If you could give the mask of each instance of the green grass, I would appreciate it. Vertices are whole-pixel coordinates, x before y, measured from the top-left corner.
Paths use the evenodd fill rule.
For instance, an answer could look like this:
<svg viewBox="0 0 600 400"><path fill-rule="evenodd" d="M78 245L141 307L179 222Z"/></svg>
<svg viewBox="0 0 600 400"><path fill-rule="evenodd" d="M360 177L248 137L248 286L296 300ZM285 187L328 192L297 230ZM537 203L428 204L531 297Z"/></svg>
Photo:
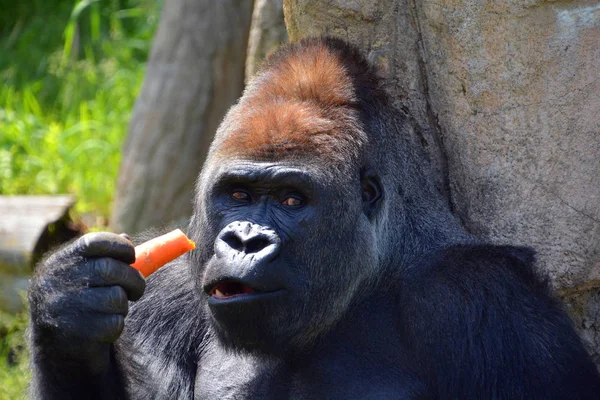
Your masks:
<svg viewBox="0 0 600 400"><path fill-rule="evenodd" d="M17 315L12 315L0 312L0 400L13 400L25 398L30 376L28 368L28 356L26 348L24 334L27 323L26 313L22 313Z"/></svg>
<svg viewBox="0 0 600 400"><path fill-rule="evenodd" d="M2 0L0 18L0 98L0 194L48 194L71 193L78 198L76 211L97 213L105 217L109 214L120 157L120 152L132 108L144 75L145 63L160 8L160 2L147 0L113 1L81 1L77 2L32 0L12 3Z"/></svg>
<svg viewBox="0 0 600 400"><path fill-rule="evenodd" d="M152 36L156 27L162 2L158 0L103 0L99 1L23 0L0 0L0 194L51 194L70 193L77 197L76 213L94 213L104 222L109 216L122 145L131 111L143 78ZM24 331L27 323L25 314L13 316L0 312L0 400L24 399L29 378L27 354L24 341Z"/></svg>

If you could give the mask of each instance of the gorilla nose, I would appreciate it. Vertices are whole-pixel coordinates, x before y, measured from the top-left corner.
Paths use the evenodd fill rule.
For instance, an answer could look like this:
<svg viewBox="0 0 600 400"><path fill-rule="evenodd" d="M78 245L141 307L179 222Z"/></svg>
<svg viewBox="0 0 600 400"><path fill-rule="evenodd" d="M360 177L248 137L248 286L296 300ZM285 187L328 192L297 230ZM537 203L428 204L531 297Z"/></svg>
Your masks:
<svg viewBox="0 0 600 400"><path fill-rule="evenodd" d="M248 222L235 222L225 227L219 234L215 246L215 252L217 257L224 258L228 256L232 258L249 256L253 262L266 262L270 261L276 257L280 249L281 241L276 232L266 227Z"/></svg>

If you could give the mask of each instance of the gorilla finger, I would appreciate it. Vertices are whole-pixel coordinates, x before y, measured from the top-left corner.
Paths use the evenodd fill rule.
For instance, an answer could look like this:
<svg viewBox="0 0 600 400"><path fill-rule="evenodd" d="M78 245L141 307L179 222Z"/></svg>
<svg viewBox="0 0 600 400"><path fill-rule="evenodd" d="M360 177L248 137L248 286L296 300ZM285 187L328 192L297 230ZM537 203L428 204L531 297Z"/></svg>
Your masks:
<svg viewBox="0 0 600 400"><path fill-rule="evenodd" d="M126 239L131 242L131 239L129 235L125 233L122 233L118 235Z"/></svg>
<svg viewBox="0 0 600 400"><path fill-rule="evenodd" d="M145 290L146 281L138 271L127 264L110 258L98 258L93 260L92 264L93 272L89 285L90 287L105 286L112 286L117 285L123 288L126 293L129 300L134 301L138 300L143 294Z"/></svg>
<svg viewBox="0 0 600 400"><path fill-rule="evenodd" d="M124 326L124 316L117 314L108 315L102 314L98 314L90 323L90 339L97 342L112 343L116 341L122 333Z"/></svg>
<svg viewBox="0 0 600 400"><path fill-rule="evenodd" d="M135 260L135 249L131 242L125 238L119 235L107 232L97 232L87 234L78 239L73 245L76 252L80 255L86 257L109 257L117 259L128 264L132 264Z"/></svg>
<svg viewBox="0 0 600 400"><path fill-rule="evenodd" d="M106 314L118 314L126 317L128 310L128 298L123 288L119 286L111 286L109 287L97 287L88 289L82 297L82 301L86 307L94 311Z"/></svg>

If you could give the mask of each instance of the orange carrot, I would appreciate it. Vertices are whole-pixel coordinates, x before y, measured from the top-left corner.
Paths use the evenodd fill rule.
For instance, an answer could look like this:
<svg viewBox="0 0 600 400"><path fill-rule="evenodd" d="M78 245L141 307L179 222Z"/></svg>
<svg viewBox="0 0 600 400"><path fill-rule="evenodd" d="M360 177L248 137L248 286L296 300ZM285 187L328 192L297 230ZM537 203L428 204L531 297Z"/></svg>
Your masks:
<svg viewBox="0 0 600 400"><path fill-rule="evenodd" d="M136 260L131 266L141 272L144 277L149 276L164 265L187 252L191 250L195 249L195 243L189 239L179 228L173 231L143 243L135 247L135 252Z"/></svg>

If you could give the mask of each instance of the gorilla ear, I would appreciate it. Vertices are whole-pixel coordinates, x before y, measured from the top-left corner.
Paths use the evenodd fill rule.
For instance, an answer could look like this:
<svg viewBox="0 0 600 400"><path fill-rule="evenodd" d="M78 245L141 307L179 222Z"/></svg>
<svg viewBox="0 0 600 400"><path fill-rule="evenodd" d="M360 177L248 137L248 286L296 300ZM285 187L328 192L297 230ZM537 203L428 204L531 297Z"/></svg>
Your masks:
<svg viewBox="0 0 600 400"><path fill-rule="evenodd" d="M365 169L361 171L361 193L363 205L363 212L370 220L379 207L380 201L383 197L383 191L378 176L370 169Z"/></svg>

